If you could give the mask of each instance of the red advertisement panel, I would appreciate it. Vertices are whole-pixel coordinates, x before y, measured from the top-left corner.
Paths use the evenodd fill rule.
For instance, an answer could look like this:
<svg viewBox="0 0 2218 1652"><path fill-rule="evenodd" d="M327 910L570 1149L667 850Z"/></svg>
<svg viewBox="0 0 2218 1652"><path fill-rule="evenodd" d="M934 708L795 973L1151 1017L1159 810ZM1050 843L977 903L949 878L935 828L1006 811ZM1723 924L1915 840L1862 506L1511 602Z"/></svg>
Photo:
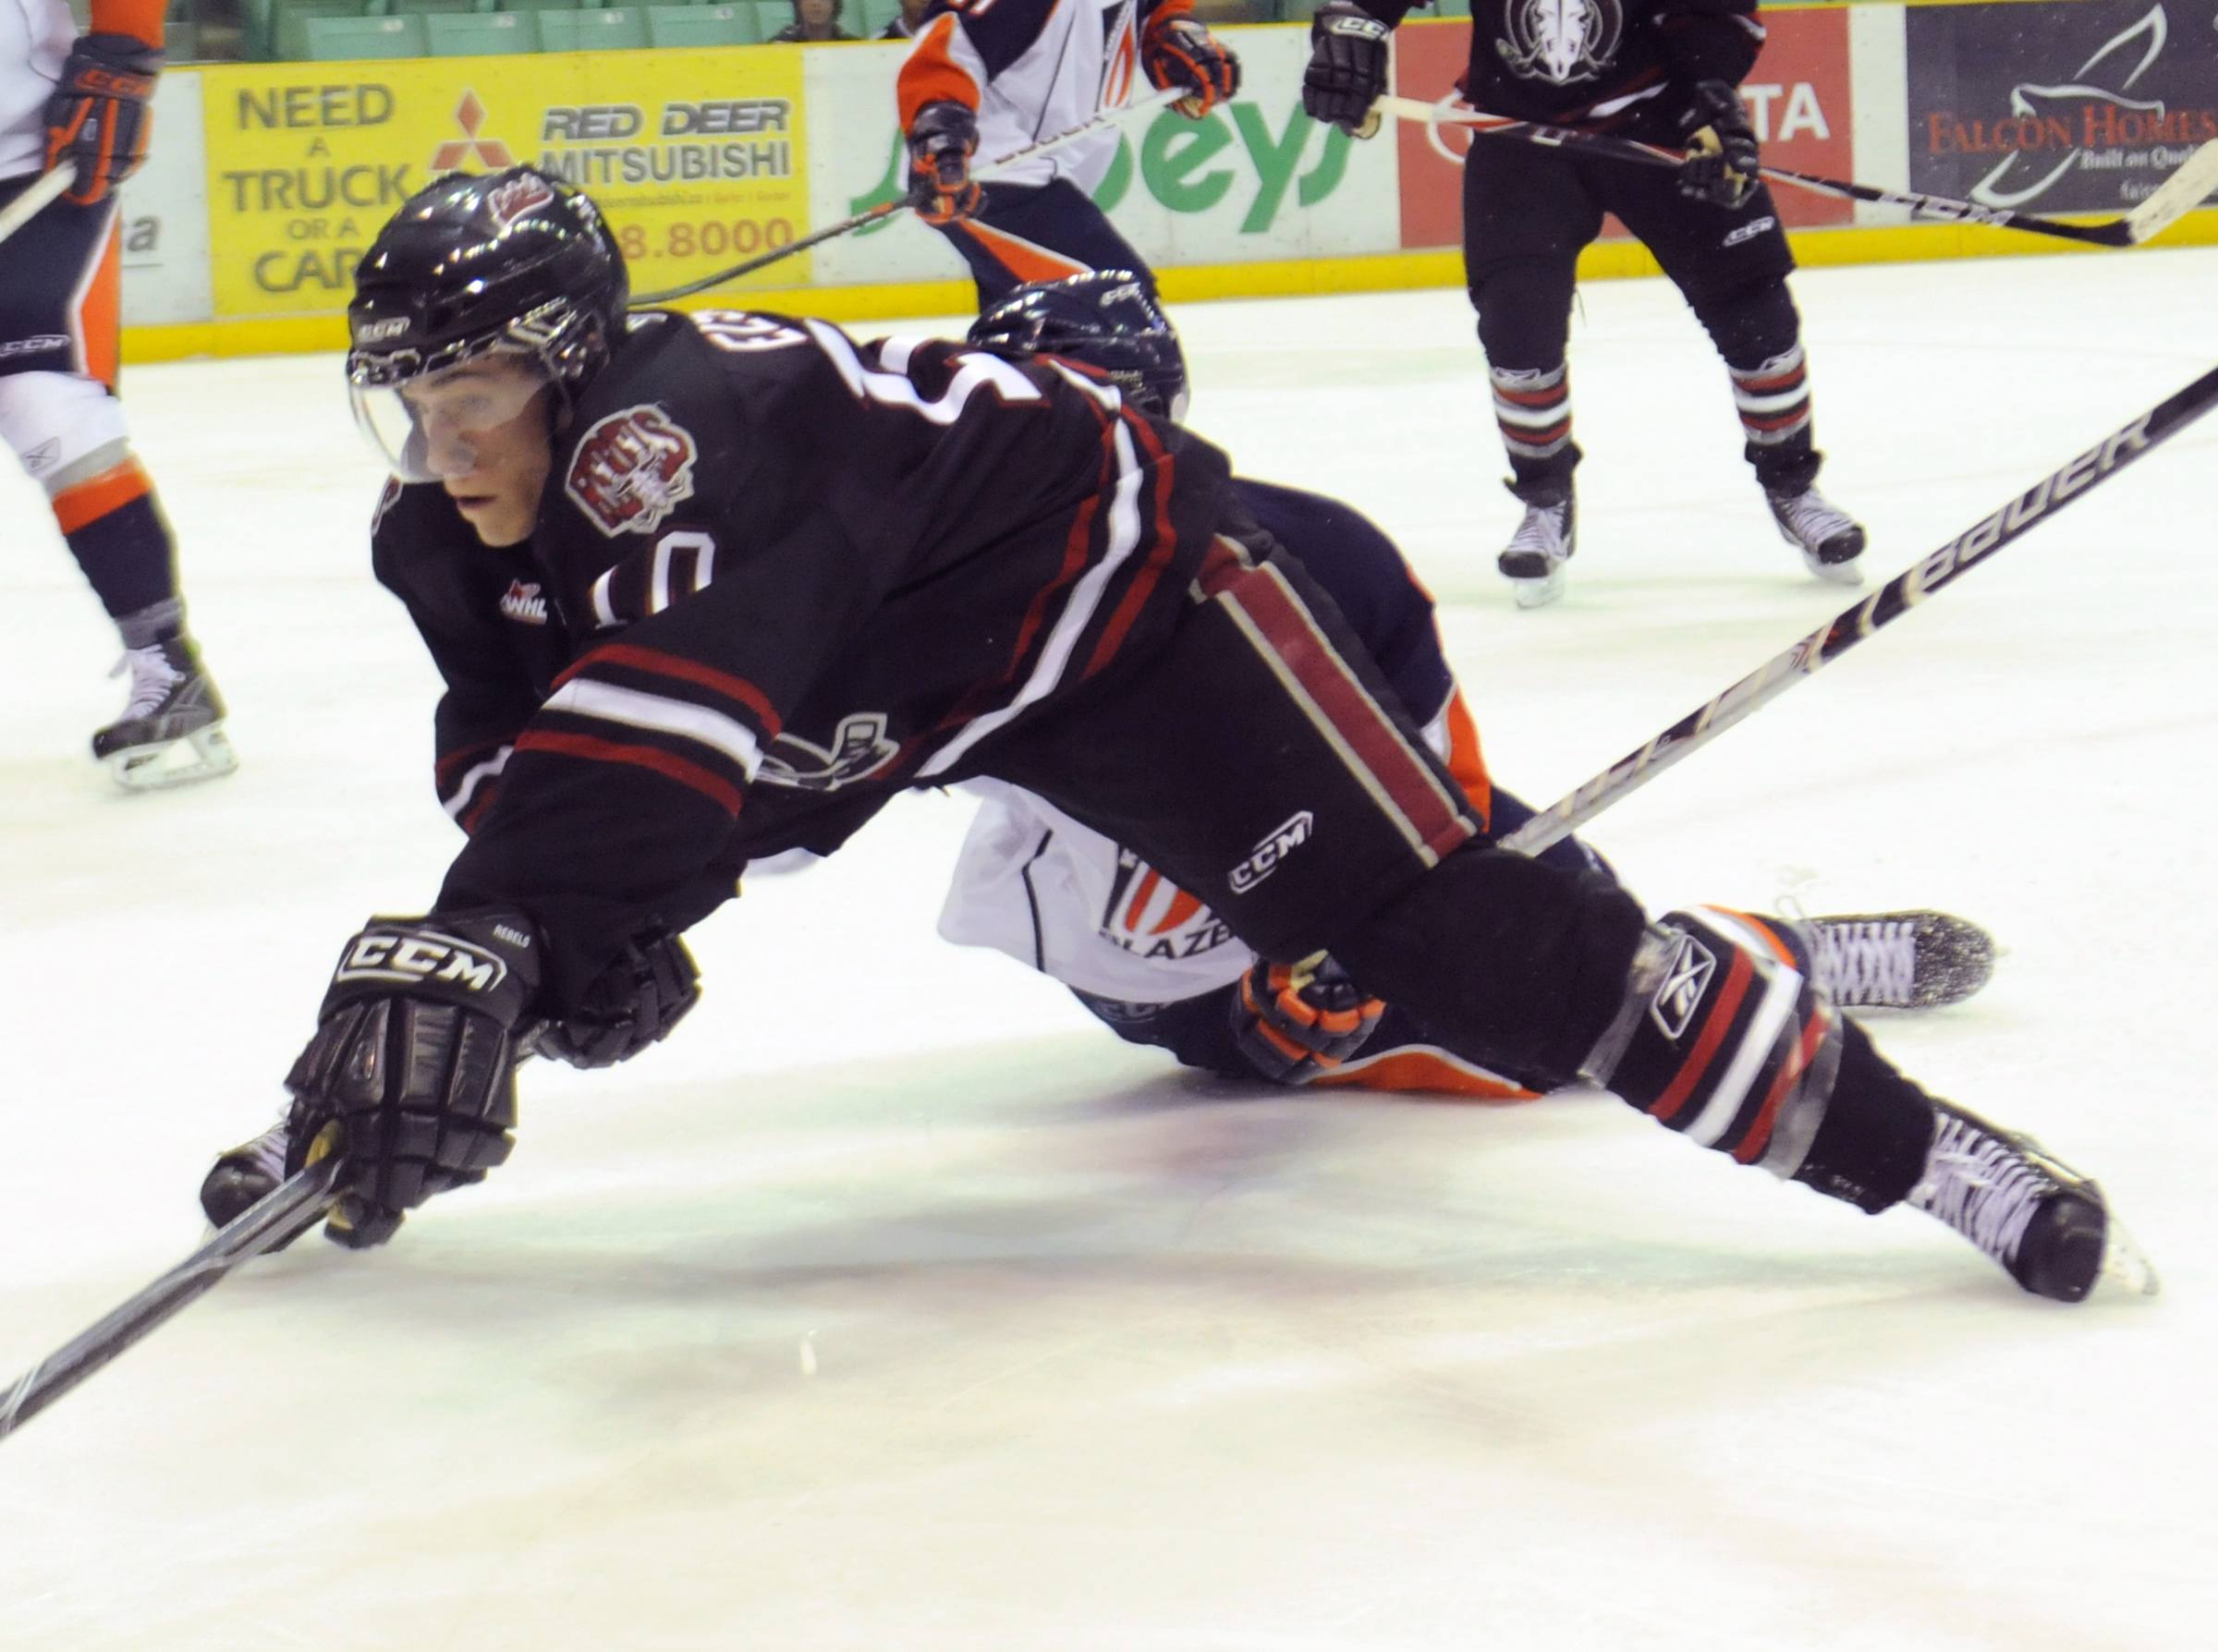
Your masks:
<svg viewBox="0 0 2218 1652"><path fill-rule="evenodd" d="M1851 90L1846 16L1837 8L1764 12L1769 36L1760 62L1740 88L1767 163L1833 178L1854 178ZM1408 249L1460 246L1460 155L1471 139L1460 131L1402 122L1396 134L1401 184L1402 245ZM1433 100L1446 95L1455 86L1469 55L1469 23L1461 20L1406 23L1395 34L1395 87L1400 95ZM1791 227L1846 224L1852 218L1852 203L1779 185L1773 191L1783 220ZM1613 219L1604 234L1624 234Z"/></svg>

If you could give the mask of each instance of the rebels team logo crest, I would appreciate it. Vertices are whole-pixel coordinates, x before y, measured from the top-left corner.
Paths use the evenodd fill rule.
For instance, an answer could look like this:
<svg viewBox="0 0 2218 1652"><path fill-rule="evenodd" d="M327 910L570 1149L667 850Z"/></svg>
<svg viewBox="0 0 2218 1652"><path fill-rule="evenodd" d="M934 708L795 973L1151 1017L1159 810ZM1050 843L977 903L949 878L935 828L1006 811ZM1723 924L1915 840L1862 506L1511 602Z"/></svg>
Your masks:
<svg viewBox="0 0 2218 1652"><path fill-rule="evenodd" d="M1599 77L1609 65L1622 36L1623 18L1618 0L1510 0L1504 24L1508 39L1496 39L1495 49L1511 74L1563 87Z"/></svg>
<svg viewBox="0 0 2218 1652"><path fill-rule="evenodd" d="M530 175L511 179L490 191L485 198L486 208L498 225L505 227L525 213L554 200L554 191L543 179Z"/></svg>
<svg viewBox="0 0 2218 1652"><path fill-rule="evenodd" d="M605 536L653 531L693 492L693 472L699 451L693 436L655 404L628 407L598 419L578 443L565 483L567 495Z"/></svg>
<svg viewBox="0 0 2218 1652"><path fill-rule="evenodd" d="M881 712L850 713L840 722L833 746L828 749L790 733L781 734L762 758L756 779L769 784L813 792L828 792L878 773L896 759L899 748L886 735L886 716Z"/></svg>

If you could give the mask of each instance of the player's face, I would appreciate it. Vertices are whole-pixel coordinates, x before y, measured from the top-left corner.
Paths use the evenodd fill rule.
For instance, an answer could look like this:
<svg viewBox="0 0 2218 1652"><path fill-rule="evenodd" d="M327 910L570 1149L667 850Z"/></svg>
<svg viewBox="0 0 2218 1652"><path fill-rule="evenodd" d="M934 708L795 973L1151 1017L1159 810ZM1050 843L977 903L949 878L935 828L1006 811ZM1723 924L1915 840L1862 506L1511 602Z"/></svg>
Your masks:
<svg viewBox="0 0 2218 1652"><path fill-rule="evenodd" d="M436 479L481 540L490 546L517 545L530 537L552 463L551 390L537 371L523 361L495 355L404 386L400 393L415 423L424 468Z"/></svg>

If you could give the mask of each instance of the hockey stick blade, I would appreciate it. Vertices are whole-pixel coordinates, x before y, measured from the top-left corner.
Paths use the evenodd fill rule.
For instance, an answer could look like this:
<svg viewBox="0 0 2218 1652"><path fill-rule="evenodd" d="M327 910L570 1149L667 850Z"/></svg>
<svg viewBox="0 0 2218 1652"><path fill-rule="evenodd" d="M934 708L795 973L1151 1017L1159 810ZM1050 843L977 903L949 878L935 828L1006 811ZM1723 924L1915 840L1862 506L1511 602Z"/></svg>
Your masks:
<svg viewBox="0 0 2218 1652"><path fill-rule="evenodd" d="M2154 191L2128 213L2125 221L2129 240L2139 245L2158 236L2187 213L2200 207L2218 190L2218 139L2203 144Z"/></svg>
<svg viewBox="0 0 2218 1652"><path fill-rule="evenodd" d="M67 163L43 174L4 209L0 211L0 242L4 242L46 206L74 185L77 174L74 163Z"/></svg>
<svg viewBox="0 0 2218 1652"><path fill-rule="evenodd" d="M235 1269L302 1229L329 1209L335 1198L332 1188L343 1160L332 1154L293 1175L215 1233L197 1251L60 1348L26 1370L0 1397L0 1439L6 1436L112 1361L227 1277Z"/></svg>
<svg viewBox="0 0 2218 1652"><path fill-rule="evenodd" d="M912 203L905 197L890 200L777 249L713 274L672 288L635 296L631 301L635 307L659 305L708 290L908 209ZM1154 112L1191 93L1176 87L1158 91L1134 102L1100 112L1079 125L998 158L979 168L978 176L984 180L1009 167L1054 152L1103 128L1112 127L1137 114Z"/></svg>
<svg viewBox="0 0 2218 1652"><path fill-rule="evenodd" d="M2107 248L2125 248L2150 239L2218 188L2218 139L2200 150L2158 189L2126 215L2086 225L1971 201L1830 178L1766 164L1760 168L1763 177L1826 196L1899 207L1926 221L1974 224ZM1407 121L1466 127L1476 135L1504 138L1540 147L1567 149L1652 167L1677 167L1688 158L1682 152L1610 135L1540 125L1458 106L1395 96L1380 97L1373 109Z"/></svg>
<svg viewBox="0 0 2218 1652"><path fill-rule="evenodd" d="M2129 465L2218 406L2218 369L2214 369L2112 434L1912 565L1870 597L1849 608L1584 783L1502 841L1501 846L1526 855L1538 854L1883 627Z"/></svg>

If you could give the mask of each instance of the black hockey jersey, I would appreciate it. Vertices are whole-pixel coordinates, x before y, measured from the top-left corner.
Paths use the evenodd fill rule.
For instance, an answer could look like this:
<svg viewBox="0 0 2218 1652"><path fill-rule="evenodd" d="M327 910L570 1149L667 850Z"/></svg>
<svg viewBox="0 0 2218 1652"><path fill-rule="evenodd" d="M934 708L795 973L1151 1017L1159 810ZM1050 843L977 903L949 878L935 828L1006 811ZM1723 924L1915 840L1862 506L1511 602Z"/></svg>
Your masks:
<svg viewBox="0 0 2218 1652"><path fill-rule="evenodd" d="M1547 124L1599 128L1668 144L1679 140L1676 125L1693 82L1712 78L1737 84L1751 70L1765 36L1754 0L1472 0L1470 57L1461 87L1465 100L1479 110ZM1412 7L1408 0L1357 0L1383 21L1396 25Z"/></svg>
<svg viewBox="0 0 2218 1652"><path fill-rule="evenodd" d="M408 605L448 682L438 716L441 798L472 832L445 882L439 907L511 906L535 918L547 938L549 991L565 1006L638 930L685 928L728 894L740 866L795 846L828 854L900 787L964 778L1002 730L1123 670L1168 629L1225 507L1226 463L1206 442L1133 412L1105 383L1054 361L1016 363L948 342L895 338L864 346L821 321L710 311L643 315L567 421L529 549L495 553L477 542L435 488L399 489L377 525L375 565Z"/></svg>

